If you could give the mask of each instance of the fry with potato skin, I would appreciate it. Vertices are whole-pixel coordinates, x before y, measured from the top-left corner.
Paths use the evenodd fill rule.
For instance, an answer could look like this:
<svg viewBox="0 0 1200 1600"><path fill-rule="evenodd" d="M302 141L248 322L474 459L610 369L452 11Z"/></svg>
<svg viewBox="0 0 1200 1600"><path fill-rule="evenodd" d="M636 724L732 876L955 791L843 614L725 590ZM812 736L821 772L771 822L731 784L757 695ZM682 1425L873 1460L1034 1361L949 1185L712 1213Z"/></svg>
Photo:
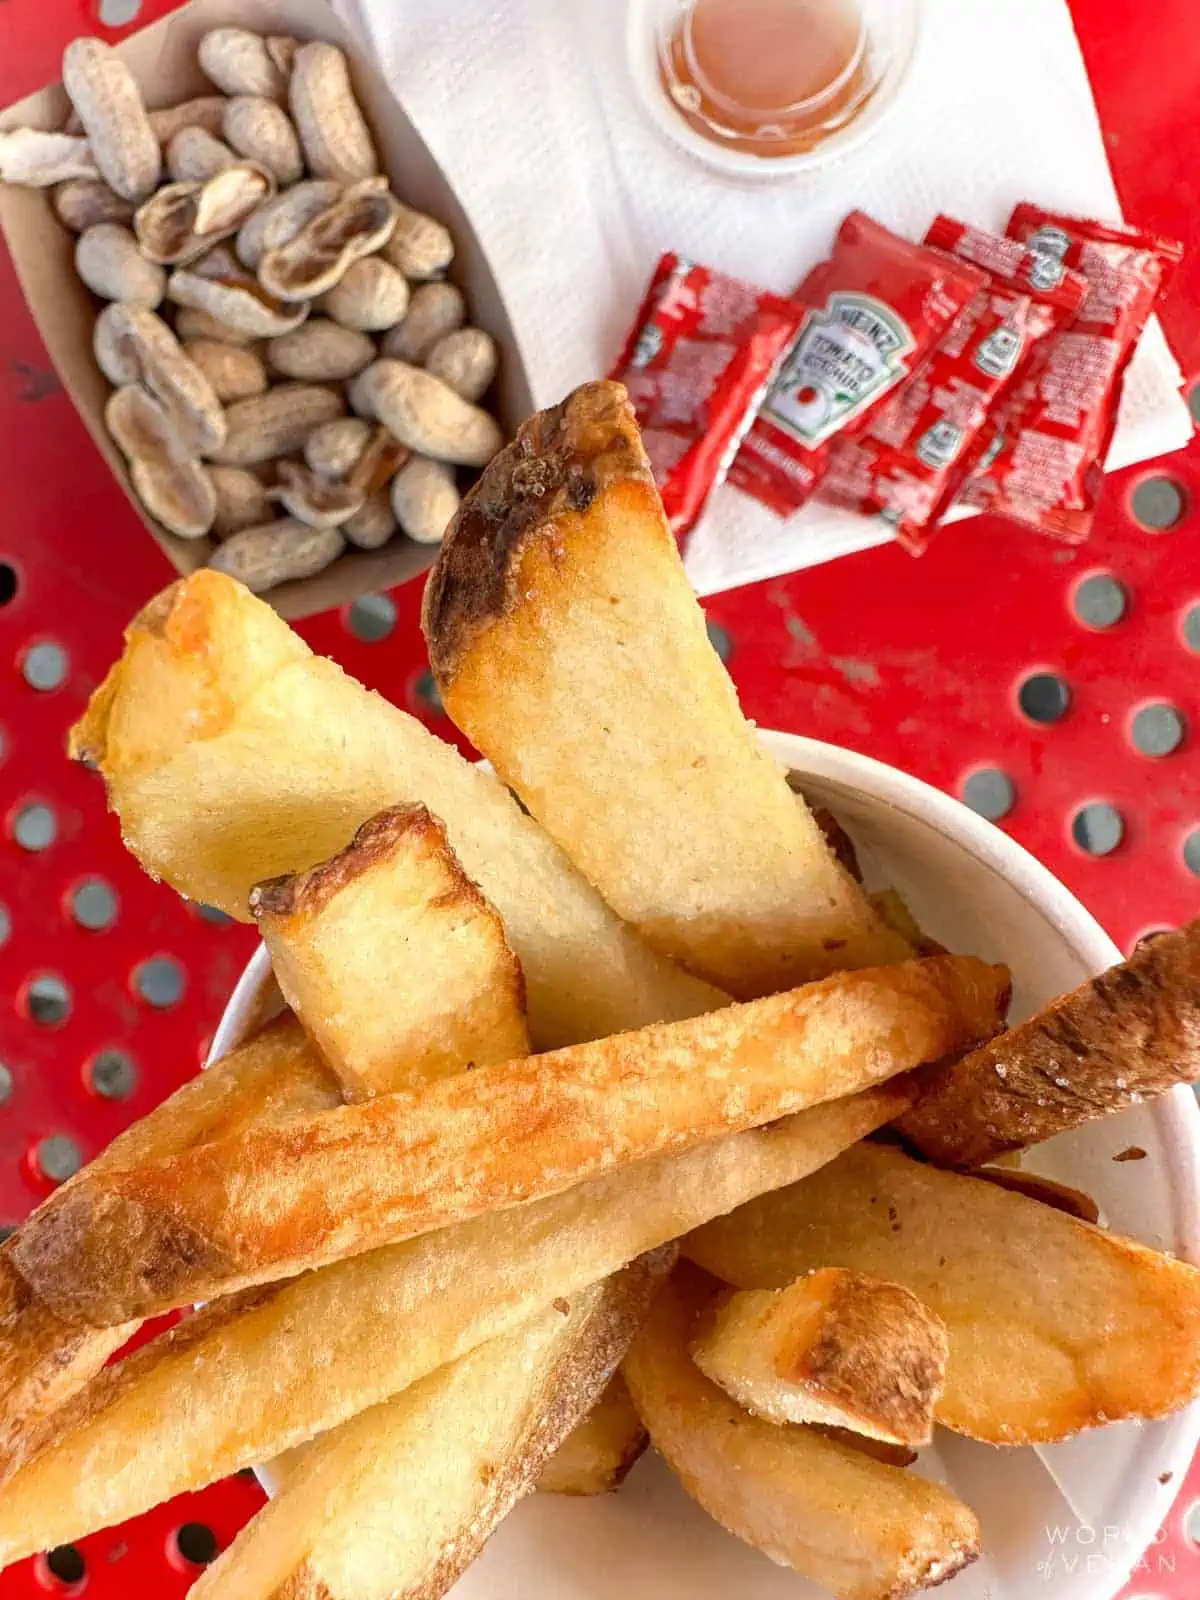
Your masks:
<svg viewBox="0 0 1200 1600"><path fill-rule="evenodd" d="M942 1071L940 1079L900 1127L904 1139L938 1166L973 1168L1005 1152L1024 1148L1200 1078L1200 923L1200 919L1139 945L1129 960L1105 972Z"/></svg>
<svg viewBox="0 0 1200 1600"><path fill-rule="evenodd" d="M732 1294L715 1307L713 1320L691 1351L702 1372L748 1410L774 1423L802 1423L845 1428L890 1444L916 1449L932 1443L934 1407L945 1385L947 1336L944 1324L905 1288L842 1269L820 1269L779 1290L747 1290Z"/></svg>
<svg viewBox="0 0 1200 1600"><path fill-rule="evenodd" d="M246 920L248 891L263 878L308 868L343 848L356 827L380 810L404 800L422 802L441 820L464 870L499 912L525 973L531 1031L540 1049L715 1009L726 997L657 956L607 907L494 777L473 767L424 727L314 654L272 609L225 576L200 571L157 596L129 626L125 650L72 733L72 753L100 766L127 845L146 869L188 895Z"/></svg>
<svg viewBox="0 0 1200 1600"><path fill-rule="evenodd" d="M695 1268L681 1267L658 1297L623 1366L624 1377L654 1444L698 1504L733 1534L834 1592L840 1600L896 1600L948 1579L979 1556L980 1540L978 1521L947 1489L834 1441L807 1427L773 1424L744 1412L693 1364L687 1349L718 1286Z"/></svg>
<svg viewBox="0 0 1200 1600"><path fill-rule="evenodd" d="M617 1491L648 1444L648 1435L634 1407L624 1380L617 1372L587 1416L578 1423L544 1467L536 1485L538 1492L587 1496Z"/></svg>
<svg viewBox="0 0 1200 1600"><path fill-rule="evenodd" d="M0 1494L0 1565L126 1519L158 1502L284 1452L402 1389L488 1339L509 1331L557 1295L571 1294L767 1189L795 1182L898 1114L914 1099L914 1084L904 1078L773 1125L642 1164L555 1197L367 1254L242 1297L214 1303L106 1370L42 1433L37 1452ZM174 1403L186 1388L188 1407Z"/></svg>
<svg viewBox="0 0 1200 1600"><path fill-rule="evenodd" d="M382 1600L399 1594L437 1600L468 1565L515 1502L533 1488L540 1468L594 1401L626 1350L652 1294L675 1258L672 1245L633 1265L610 1281L548 1306L516 1330L489 1342L312 1444L271 1501L195 1584L194 1600L237 1593L239 1600Z"/></svg>
<svg viewBox="0 0 1200 1600"><path fill-rule="evenodd" d="M435 677L448 713L605 898L659 950L742 999L778 991L836 969L883 964L912 954L907 942L879 920L857 885L834 859L810 813L760 747L712 644L659 499L631 408L620 384L592 383L527 422L466 495L427 583L422 621Z"/></svg>
<svg viewBox="0 0 1200 1600"><path fill-rule="evenodd" d="M417 1092L384 1096L106 1175L100 1182L82 1179L31 1218L13 1248L18 1271L55 1310L107 1325L265 1282L486 1213L557 1193L618 1167L777 1119L939 1059L995 1031L1010 994L1008 970L968 957L945 956L832 976L803 988L681 1022L663 1024L425 1084Z"/></svg>
<svg viewBox="0 0 1200 1600"><path fill-rule="evenodd" d="M940 1424L996 1446L1051 1443L1102 1423L1162 1416L1182 1407L1200 1392L1200 1270L989 1182L928 1167L887 1146L869 1143L848 1151L821 1174L700 1230L684 1242L684 1253L738 1288L774 1288L816 1267L841 1266L904 1285L944 1320L950 1339L946 1387L935 1413Z"/></svg>

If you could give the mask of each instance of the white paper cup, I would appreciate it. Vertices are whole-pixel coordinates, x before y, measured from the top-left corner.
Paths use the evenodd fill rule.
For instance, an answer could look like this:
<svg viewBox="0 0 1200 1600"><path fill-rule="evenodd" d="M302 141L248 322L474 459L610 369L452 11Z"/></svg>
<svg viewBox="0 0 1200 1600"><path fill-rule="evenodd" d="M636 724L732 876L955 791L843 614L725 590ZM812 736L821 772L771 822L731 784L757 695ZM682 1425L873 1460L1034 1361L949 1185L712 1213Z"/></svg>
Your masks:
<svg viewBox="0 0 1200 1600"><path fill-rule="evenodd" d="M1066 888L1016 843L953 798L867 757L797 736L763 731L762 743L783 765L804 775L807 794L830 808L853 836L871 887L891 885L901 893L924 928L948 947L1007 962L1014 974L1014 1020L1120 960L1120 951ZM1153 1540L1182 1483L1200 1438L1200 1405L1160 1422L1112 1426L1047 1449L998 1450L941 1432L919 1469L948 1481L982 1518L985 1557L938 1592L961 1600L1111 1600ZM730 1537L694 1505L658 1463L645 1459L620 1494L579 1501L559 1496L534 1496L516 1509L454 1591L459 1600L493 1600L497 1594L520 1594L522 1600L617 1600L650 1594L664 1600L814 1600L822 1593ZM1038 1147L1024 1165L1084 1189L1096 1199L1110 1228L1200 1264L1200 1111L1190 1090L1183 1089ZM258 950L239 981L215 1035L211 1059L223 1055L276 1004L265 950ZM1148 1151L1144 1162L1116 1163L1112 1157L1132 1144Z"/></svg>

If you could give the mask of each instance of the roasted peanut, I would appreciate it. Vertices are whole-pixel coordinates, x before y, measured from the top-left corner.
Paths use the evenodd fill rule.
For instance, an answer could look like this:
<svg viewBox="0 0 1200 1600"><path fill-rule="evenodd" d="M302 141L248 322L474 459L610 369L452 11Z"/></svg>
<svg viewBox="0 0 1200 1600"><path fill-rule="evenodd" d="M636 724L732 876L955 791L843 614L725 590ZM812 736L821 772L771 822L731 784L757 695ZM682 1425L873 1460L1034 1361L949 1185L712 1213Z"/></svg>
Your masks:
<svg viewBox="0 0 1200 1600"><path fill-rule="evenodd" d="M228 101L223 124L223 135L228 144L243 157L267 168L282 185L292 184L302 176L304 168L296 131L286 113L272 100L261 96L241 95Z"/></svg>
<svg viewBox="0 0 1200 1600"><path fill-rule="evenodd" d="M79 276L93 292L105 299L153 309L159 305L165 292L166 275L161 267L147 260L141 253L131 231L125 226L115 223L100 223L86 230L79 236L75 251L75 266Z"/></svg>
<svg viewBox="0 0 1200 1600"><path fill-rule="evenodd" d="M0 181L27 187L44 188L75 179L96 179L100 174L87 138L23 127L8 131L0 131Z"/></svg>
<svg viewBox="0 0 1200 1600"><path fill-rule="evenodd" d="M221 443L225 436L225 414L208 380L188 358L165 322L153 312L126 305L112 305L101 315L106 324L105 341L110 348L136 364L137 377L162 403L170 415L177 434L186 448L202 455Z"/></svg>
<svg viewBox="0 0 1200 1600"><path fill-rule="evenodd" d="M396 522L392 509L388 490L384 488L369 496L364 502L361 509L341 525L341 532L349 542L362 549L376 549L386 544L396 531Z"/></svg>
<svg viewBox="0 0 1200 1600"><path fill-rule="evenodd" d="M339 527L363 507L364 494L345 482L324 477L295 462L282 461L278 469L278 486L270 491L271 498L278 501L290 515L310 527L321 528Z"/></svg>
<svg viewBox="0 0 1200 1600"><path fill-rule="evenodd" d="M327 477L342 477L349 473L361 456L371 437L371 424L358 418L342 418L318 427L309 436L304 447L304 457L307 464L314 472Z"/></svg>
<svg viewBox="0 0 1200 1600"><path fill-rule="evenodd" d="M367 126L355 98L344 53L334 45L318 41L305 44L295 54L289 88L289 104L310 171L315 177L330 178L347 185L378 173L378 160Z"/></svg>
<svg viewBox="0 0 1200 1600"><path fill-rule="evenodd" d="M261 524L269 520L272 514L272 504L267 487L253 472L237 467L214 465L209 468L209 476L216 494L216 509L212 531L216 537L225 538L245 528Z"/></svg>
<svg viewBox="0 0 1200 1600"><path fill-rule="evenodd" d="M224 465L249 466L301 452L313 429L343 414L344 402L334 389L319 386L290 383L277 386L260 396L234 403L226 412L227 434L223 445L209 453L213 460Z"/></svg>
<svg viewBox="0 0 1200 1600"><path fill-rule="evenodd" d="M329 180L311 180L296 185L263 204L240 229L236 241L237 254L246 267L256 271L265 254L289 242L312 219L328 209L337 199L341 192L340 186Z"/></svg>
<svg viewBox="0 0 1200 1600"><path fill-rule="evenodd" d="M473 403L478 401L492 384L497 368L497 352L495 343L489 334L478 328L466 327L447 334L434 345L425 362L426 370L442 381L463 399Z"/></svg>
<svg viewBox="0 0 1200 1600"><path fill-rule="evenodd" d="M352 263L339 282L322 297L317 308L343 327L364 332L380 331L391 328L403 318L408 307L410 295L408 283L399 271L378 257L370 256Z"/></svg>
<svg viewBox="0 0 1200 1600"><path fill-rule="evenodd" d="M226 101L223 95L194 97L171 107L149 110L148 117L152 130L164 148L183 127L199 127L214 137L220 134Z"/></svg>
<svg viewBox="0 0 1200 1600"><path fill-rule="evenodd" d="M411 451L397 440L385 427L376 426L358 458L346 476L347 484L368 498L387 486L397 472L410 457Z"/></svg>
<svg viewBox="0 0 1200 1600"><path fill-rule="evenodd" d="M339 381L353 377L375 359L375 346L365 335L343 327L325 318L313 318L294 331L271 340L266 349L266 358L269 366L282 376L299 380L319 382Z"/></svg>
<svg viewBox="0 0 1200 1600"><path fill-rule="evenodd" d="M179 307L175 317L175 330L178 338L184 343L199 340L209 340L227 345L248 346L257 343L257 336L232 327L213 316L192 307Z"/></svg>
<svg viewBox="0 0 1200 1600"><path fill-rule="evenodd" d="M118 387L138 383L141 376L141 367L135 343L129 338L129 325L122 306L115 304L104 307L96 320L93 332L93 351L100 370L111 383Z"/></svg>
<svg viewBox="0 0 1200 1600"><path fill-rule="evenodd" d="M396 225L385 247L386 258L407 278L413 280L430 280L440 278L452 262L454 251L452 236L445 226L427 215L400 204Z"/></svg>
<svg viewBox="0 0 1200 1600"><path fill-rule="evenodd" d="M415 456L400 469L391 482L391 507L400 528L408 537L419 543L439 543L461 502L453 468L442 461Z"/></svg>
<svg viewBox="0 0 1200 1600"><path fill-rule="evenodd" d="M182 538L202 537L211 529L216 509L216 497L208 474L200 462L190 456L172 460L150 462L136 459L130 466L130 478L135 491L148 512L171 532Z"/></svg>
<svg viewBox="0 0 1200 1600"><path fill-rule="evenodd" d="M178 304L204 311L253 337L272 338L297 327L308 317L308 302L285 305L265 293L253 275L244 268L227 246L219 245L190 265L176 269L168 279L167 296Z"/></svg>
<svg viewBox="0 0 1200 1600"><path fill-rule="evenodd" d="M311 529L293 518L286 518L266 525L245 529L224 541L209 559L209 566L240 581L255 593L265 592L283 583L313 576L334 561L345 550L345 540L337 529Z"/></svg>
<svg viewBox="0 0 1200 1600"><path fill-rule="evenodd" d="M224 404L264 393L269 385L266 370L261 358L251 350L226 343L209 340L197 340L183 345L186 355L209 381L218 399Z"/></svg>
<svg viewBox="0 0 1200 1600"><path fill-rule="evenodd" d="M273 58L266 41L258 34L236 27L221 27L206 33L200 41L198 52L199 65L205 76L227 95L250 95L280 98L286 88L286 76Z"/></svg>
<svg viewBox="0 0 1200 1600"><path fill-rule="evenodd" d="M204 182L237 162L237 156L228 145L202 128L190 125L180 129L166 145L165 156L167 170L172 180L179 182Z"/></svg>
<svg viewBox="0 0 1200 1600"><path fill-rule="evenodd" d="M83 125L99 173L121 197L139 202L151 193L160 179L162 155L136 82L127 66L108 45L95 37L72 40L64 52L62 82Z"/></svg>
<svg viewBox="0 0 1200 1600"><path fill-rule="evenodd" d="M163 187L137 210L133 226L143 253L150 259L166 265L178 265L193 260L220 240L238 231L255 210L275 193L274 174L256 163L240 160L201 182L176 182Z"/></svg>
<svg viewBox="0 0 1200 1600"><path fill-rule="evenodd" d="M72 231L81 233L89 228L104 222L129 223L132 219L135 207L114 192L102 179L74 179L64 183L55 190L53 201L54 208L61 222Z"/></svg>
<svg viewBox="0 0 1200 1600"><path fill-rule="evenodd" d="M379 186L379 180L367 180L346 190L340 199L306 223L290 241L264 254L258 267L258 277L265 290L283 300L307 300L332 288L354 261L372 253L385 243L395 222L398 204L392 195Z"/></svg>
<svg viewBox="0 0 1200 1600"><path fill-rule="evenodd" d="M487 412L464 401L437 378L419 368L387 359L374 362L360 377L360 394L375 416L403 444L416 453L460 465L480 467L489 462L504 440L498 424Z"/></svg>
<svg viewBox="0 0 1200 1600"><path fill-rule="evenodd" d="M384 356L414 364L422 364L431 350L443 337L461 327L465 319L465 303L462 293L455 285L445 282L429 282L420 285L413 291L407 313L402 322L385 336L382 346Z"/></svg>

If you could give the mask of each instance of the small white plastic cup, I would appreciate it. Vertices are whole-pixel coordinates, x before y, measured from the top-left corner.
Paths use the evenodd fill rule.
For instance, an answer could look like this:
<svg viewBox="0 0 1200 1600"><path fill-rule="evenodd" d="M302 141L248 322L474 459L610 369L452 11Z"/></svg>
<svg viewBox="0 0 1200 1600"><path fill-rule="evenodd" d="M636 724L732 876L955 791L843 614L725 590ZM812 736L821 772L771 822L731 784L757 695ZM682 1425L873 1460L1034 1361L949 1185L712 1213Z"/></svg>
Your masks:
<svg viewBox="0 0 1200 1600"><path fill-rule="evenodd" d="M814 136L812 147L790 155L772 154L773 119L765 114L755 150L740 148L745 131L733 132L744 112L717 89L705 98L712 114L704 114L705 132L695 127L681 108L695 115L698 107L691 80L679 81L671 62L670 39L695 0L630 0L627 23L627 59L631 79L640 103L655 124L674 143L707 166L739 181L778 181L814 171L844 160L874 137L900 101L912 72L922 31L923 0L844 0L859 12L859 37L841 74L806 101L778 108L779 138L783 140L795 117L820 125L828 117L828 125ZM848 105L844 92L851 78L858 80L862 91ZM723 105L729 111L728 123L722 117Z"/></svg>
<svg viewBox="0 0 1200 1600"><path fill-rule="evenodd" d="M808 798L830 808L854 838L870 887L891 885L904 897L922 927L947 947L1008 963L1014 976L1014 1021L1122 959L1119 950L1067 888L1011 838L951 797L866 756L796 736L762 730L761 743L782 765L801 774ZM1165 1519L1200 1442L1200 1405L1159 1421L1091 1430L1073 1441L1043 1449L996 1449L943 1433L915 1470L944 1479L981 1516L984 1557L937 1593L958 1600L1113 1600ZM497 1594L520 1594L523 1600L619 1600L652 1593L673 1600L821 1600L824 1592L772 1564L713 1524L657 1463L641 1463L621 1493L579 1501L556 1495L534 1496L516 1509L454 1589L455 1600L493 1600ZM1200 1265L1200 1110L1189 1088L1047 1142L1025 1156L1025 1167L1086 1190L1096 1200L1108 1227ZM210 1060L225 1054L279 1005L265 950L259 949L241 976L216 1032ZM1114 1162L1114 1155L1135 1144L1148 1153L1142 1162ZM270 1493L270 1471L259 1474Z"/></svg>

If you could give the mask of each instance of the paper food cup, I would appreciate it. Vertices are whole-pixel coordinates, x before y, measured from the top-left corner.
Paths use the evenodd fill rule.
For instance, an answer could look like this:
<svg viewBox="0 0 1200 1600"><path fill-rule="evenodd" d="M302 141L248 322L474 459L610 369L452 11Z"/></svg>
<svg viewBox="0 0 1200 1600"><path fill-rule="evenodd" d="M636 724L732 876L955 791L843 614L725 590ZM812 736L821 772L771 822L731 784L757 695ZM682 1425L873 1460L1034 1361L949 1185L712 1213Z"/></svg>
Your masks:
<svg viewBox="0 0 1200 1600"><path fill-rule="evenodd" d="M783 764L803 776L806 795L830 808L854 838L870 886L897 888L927 932L950 948L1006 962L1014 972L1014 1021L1122 959L1119 950L1061 882L1010 838L951 797L870 758L797 736L762 731L762 745ZM1043 1449L995 1449L940 1431L916 1469L946 1480L982 1519L984 1557L938 1593L961 1600L1111 1600L1157 1535L1200 1441L1200 1405L1159 1422L1119 1424ZM664 1600L817 1600L823 1592L740 1543L707 1518L654 1458L646 1457L619 1494L580 1500L535 1495L516 1508L454 1590L459 1600L493 1600L496 1594L520 1594L523 1600L599 1600L651 1593ZM1108 1227L1200 1265L1200 1111L1191 1090L1179 1087L1166 1097L1048 1142L1028 1154L1024 1166L1090 1192ZM215 1036L211 1058L222 1056L280 1006L265 951L259 949L239 981ZM1145 1161L1118 1163L1112 1157L1133 1144L1146 1150Z"/></svg>
<svg viewBox="0 0 1200 1600"><path fill-rule="evenodd" d="M465 291L471 321L495 337L500 355L498 380L489 400L509 438L534 407L517 342L489 264L465 214L447 180L377 70L368 48L340 23L325 0L196 0L122 41L115 49L130 68L150 108L171 106L196 95L215 92L197 64L198 40L213 27L233 25L264 33L328 40L347 52L354 86L394 190L405 203L430 214L450 227L457 251L449 276ZM104 426L103 411L111 389L92 356L92 329L102 304L79 279L72 264L76 236L58 223L48 193L0 184L0 220L27 303L52 361L91 436L146 527L177 571L186 574L204 565L215 547L212 539L181 539L168 531L147 514L132 489L126 463ZM264 596L286 617L300 617L342 604L363 593L392 586L429 567L438 547L418 544L398 534L379 551L348 551L325 571L309 579L283 585ZM21 126L61 128L70 106L62 86L53 85L0 112L0 130Z"/></svg>

